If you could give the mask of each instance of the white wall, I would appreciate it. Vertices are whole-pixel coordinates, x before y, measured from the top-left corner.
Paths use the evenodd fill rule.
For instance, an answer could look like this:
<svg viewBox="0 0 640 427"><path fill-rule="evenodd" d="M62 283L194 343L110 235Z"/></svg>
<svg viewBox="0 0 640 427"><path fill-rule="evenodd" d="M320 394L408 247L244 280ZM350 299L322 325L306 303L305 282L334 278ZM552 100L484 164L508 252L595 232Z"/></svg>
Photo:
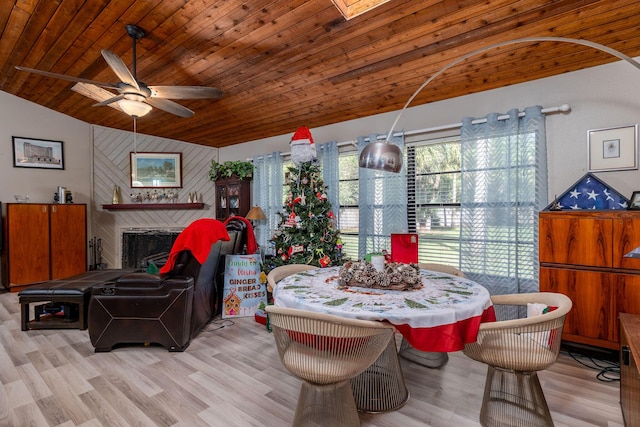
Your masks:
<svg viewBox="0 0 640 427"><path fill-rule="evenodd" d="M13 195L18 194L30 195L30 201L38 203L53 203L53 198L58 186L64 186L72 192L75 203L90 203L91 139L91 128L89 124L40 106L5 92L0 92L0 183L0 201L7 203L15 202ZM65 170L22 168L14 168L12 136L16 136L63 141L64 163Z"/></svg>
<svg viewBox="0 0 640 427"><path fill-rule="evenodd" d="M640 122L640 71L623 61L581 71L407 109L396 128L410 130L461 122L463 116L483 116L491 112L504 112L515 107L522 109L531 105L551 107L567 103L573 108L570 114L556 114L547 116L547 133L549 172L549 199L563 192L587 172L586 130L634 124ZM65 186L73 192L75 202L89 204L89 225L99 203L92 204L92 137L90 125L0 91L0 183L0 200L5 203L12 202L14 194L28 194L32 202L52 203L58 185ZM13 168L12 136L20 136L64 141L65 170ZM315 142L352 140L358 136L376 132L385 134L398 114L394 112L312 129ZM219 149L219 161L236 160L274 151L289 151L289 141L295 129L291 129L291 133ZM634 190L640 190L640 170L596 173L598 177L628 198ZM205 188L208 183L191 181L188 186ZM100 190L99 199L107 198L109 194L106 188ZM207 169L197 176L206 181ZM211 150L211 159L217 155ZM89 228L89 237L94 235Z"/></svg>
<svg viewBox="0 0 640 427"><path fill-rule="evenodd" d="M32 203L52 203L58 186L63 186L71 191L75 203L84 203L89 205L91 194L90 178L91 174L91 127L83 122L43 107L10 94L0 91L0 200L4 203L15 203L14 195L28 195ZM64 170L60 170L13 167L13 136L63 141L63 150ZM87 220L90 225L91 214L88 208Z"/></svg>
<svg viewBox="0 0 640 427"><path fill-rule="evenodd" d="M120 188L122 205L131 203L130 193L145 193L149 189L137 189L133 191L130 184L130 153L133 149L133 133L94 125L93 140L93 203L91 207L93 211L93 237L101 239L102 249L102 261L110 268L120 268L122 264L122 231L131 228L162 229L182 229L195 220L204 217L215 217L214 205L215 201L215 185L210 181L208 176L211 160L218 157L218 149L167 139L138 134L136 138L136 152L180 152L182 161L182 188L175 189L178 193L178 202L187 204L190 193L196 193L203 198L205 205L204 209L144 209L144 205L138 206L142 209L110 211L103 209L103 205L112 203L114 185Z"/></svg>
<svg viewBox="0 0 640 427"><path fill-rule="evenodd" d="M640 121L640 71L627 62L620 61L615 63L580 71L421 106L407 108L399 122L397 129L412 130L457 123L465 116L480 117L492 112L505 112L512 108L523 109L528 106L537 105L548 107L570 104L572 111L568 114L555 114L547 116L546 126L547 132L549 179L549 200L565 191L587 172L587 130L635 124ZM399 112L394 112L317 128L311 129L315 143L335 140L339 142L353 140L358 136L373 133L386 133ZM290 139L295 129L290 129L292 133L228 147L220 148L220 161L236 160L274 151L288 152ZM630 197L634 190L640 190L640 170L594 173L601 179L626 197Z"/></svg>
<svg viewBox="0 0 640 427"><path fill-rule="evenodd" d="M567 103L572 107L571 113L547 116L547 135L549 166L549 196L560 194L587 172L586 130L640 123L640 71L622 60L611 64L449 100L406 109L397 127L411 130L459 122L463 116L483 116L490 112L503 112L515 107L522 109L533 104L549 107ZM0 92L0 176L0 201L13 202L13 194L29 194L32 202L51 202L59 184L71 189L76 203L90 203L91 153L91 125L47 109L4 92ZM66 170L53 170L13 168L11 135L64 141ZM351 140L360 135L367 135L373 132L387 133L398 112L393 112L311 129L315 142ZM291 133L219 149L220 161L243 159L276 150L289 152L289 141L295 129L291 129ZM635 190L640 190L640 170L596 173L598 177L628 197Z"/></svg>

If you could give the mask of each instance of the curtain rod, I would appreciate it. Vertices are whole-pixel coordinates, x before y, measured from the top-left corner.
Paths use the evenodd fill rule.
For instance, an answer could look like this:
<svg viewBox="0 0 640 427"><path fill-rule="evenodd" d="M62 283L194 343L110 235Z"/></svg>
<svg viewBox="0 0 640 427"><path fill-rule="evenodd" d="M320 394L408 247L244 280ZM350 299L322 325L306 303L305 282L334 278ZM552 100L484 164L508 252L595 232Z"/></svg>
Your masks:
<svg viewBox="0 0 640 427"><path fill-rule="evenodd" d="M398 132L393 135L395 136L410 136L460 128L463 124L460 122L451 124L432 127L403 132ZM544 108L540 111L544 114L565 113L570 112L571 108L569 104L564 104L554 107ZM350 140L337 143L338 148L350 145L356 145L358 140ZM487 122L487 118L481 118L472 121L471 124L482 124ZM507 114L497 116L497 120L505 120L511 117ZM282 152L279 154L283 157L289 156L291 152ZM386 139L386 135L379 135L376 139ZM523 111L518 114L519 117L525 117L525 112ZM253 160L253 158L248 158L247 161ZM369 141L369 138L365 138L365 141ZM258 160L263 157L258 156Z"/></svg>

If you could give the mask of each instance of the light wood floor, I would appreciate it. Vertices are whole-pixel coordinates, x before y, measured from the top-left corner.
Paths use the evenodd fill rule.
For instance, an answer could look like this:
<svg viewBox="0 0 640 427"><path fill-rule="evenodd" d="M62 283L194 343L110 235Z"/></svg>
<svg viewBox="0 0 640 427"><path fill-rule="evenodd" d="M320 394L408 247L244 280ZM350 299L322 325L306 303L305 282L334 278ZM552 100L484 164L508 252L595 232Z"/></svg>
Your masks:
<svg viewBox="0 0 640 427"><path fill-rule="evenodd" d="M20 331L19 306L16 293L0 293L0 426L218 426L231 427L260 426L275 427L291 425L300 383L283 368L278 358L272 335L251 318L236 319L232 322L211 323L192 342L184 353L170 353L159 347L125 347L106 353L94 353L87 331L67 330ZM405 406L391 413L359 415L363 426L398 427L428 426L455 427L478 426L477 422L484 382L485 366L467 358L461 353L451 353L449 363L443 368L435 371L401 359L401 363L411 397ZM619 383L596 380L597 371L584 367L563 353L554 367L539 374L556 426L623 426L619 402Z"/></svg>

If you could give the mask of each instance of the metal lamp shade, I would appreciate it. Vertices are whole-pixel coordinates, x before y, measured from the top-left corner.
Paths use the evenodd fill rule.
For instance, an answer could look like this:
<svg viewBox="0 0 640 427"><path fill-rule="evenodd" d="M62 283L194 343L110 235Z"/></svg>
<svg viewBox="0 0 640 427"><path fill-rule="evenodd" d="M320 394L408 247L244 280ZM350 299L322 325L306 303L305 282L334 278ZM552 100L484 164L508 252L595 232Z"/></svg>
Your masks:
<svg viewBox="0 0 640 427"><path fill-rule="evenodd" d="M373 142L365 146L360 155L359 162L360 167L397 173L401 170L402 164L402 158L403 154L401 149L397 146L393 144L385 142Z"/></svg>
<svg viewBox="0 0 640 427"><path fill-rule="evenodd" d="M472 56L479 54L494 48L518 43L543 42L565 42L577 44L594 48L608 53L621 59L626 61L640 70L640 63L636 61L632 58L616 50L597 43L581 39L577 39L557 37L531 37L511 40L501 42L480 48L464 55L446 65L430 77L416 90L405 104L392 125L386 136L393 136L393 130L396 126L403 113L416 96L433 80L450 68ZM402 165L402 152L398 146L385 142L372 142L364 148L360 156L359 163L360 167L380 170L384 171L399 172Z"/></svg>

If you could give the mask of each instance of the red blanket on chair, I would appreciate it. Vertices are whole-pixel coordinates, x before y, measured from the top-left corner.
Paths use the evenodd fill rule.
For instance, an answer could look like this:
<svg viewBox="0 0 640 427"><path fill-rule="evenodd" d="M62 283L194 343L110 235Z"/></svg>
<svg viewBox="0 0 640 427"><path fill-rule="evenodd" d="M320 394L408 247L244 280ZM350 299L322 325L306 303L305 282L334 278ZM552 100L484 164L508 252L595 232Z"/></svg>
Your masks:
<svg viewBox="0 0 640 427"><path fill-rule="evenodd" d="M166 264L161 268L160 273L164 274L168 273L173 269L177 255L184 250L190 250L193 255L201 265L205 262L211 249L212 244L220 240L229 241L230 237L224 224L220 221L214 219L204 218L195 221L185 228L177 237L172 247Z"/></svg>
<svg viewBox="0 0 640 427"><path fill-rule="evenodd" d="M247 239L246 246L247 246L246 250L247 254L255 254L258 250L258 246L252 224L249 220L241 216L234 215L226 219L224 222L225 225L229 223L229 221L233 220L237 220L241 221L247 225L246 233Z"/></svg>

